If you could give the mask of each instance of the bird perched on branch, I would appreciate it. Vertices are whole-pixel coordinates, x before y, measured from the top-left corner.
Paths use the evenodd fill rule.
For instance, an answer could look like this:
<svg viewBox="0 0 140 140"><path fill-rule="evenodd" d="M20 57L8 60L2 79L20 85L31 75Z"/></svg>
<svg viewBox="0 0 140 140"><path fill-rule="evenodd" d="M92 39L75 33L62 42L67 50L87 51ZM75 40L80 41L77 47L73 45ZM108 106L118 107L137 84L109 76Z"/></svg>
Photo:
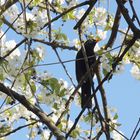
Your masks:
<svg viewBox="0 0 140 140"><path fill-rule="evenodd" d="M82 52L82 47L78 52L76 56L76 78L78 82L79 83L82 77L86 74L87 70L85 62L83 53ZM94 48L97 42L97 40L92 39L88 39L90 40L87 40L84 44L85 49L87 57L88 57L88 63L89 67L93 64L95 63L96 59L94 51ZM87 77L82 84L81 89L81 107L83 108L90 97L91 95L91 85L90 78L88 75L88 79ZM87 105L87 108L91 108L92 106L92 101L90 100ZM94 70L92 70L91 73L92 79L94 75Z"/></svg>

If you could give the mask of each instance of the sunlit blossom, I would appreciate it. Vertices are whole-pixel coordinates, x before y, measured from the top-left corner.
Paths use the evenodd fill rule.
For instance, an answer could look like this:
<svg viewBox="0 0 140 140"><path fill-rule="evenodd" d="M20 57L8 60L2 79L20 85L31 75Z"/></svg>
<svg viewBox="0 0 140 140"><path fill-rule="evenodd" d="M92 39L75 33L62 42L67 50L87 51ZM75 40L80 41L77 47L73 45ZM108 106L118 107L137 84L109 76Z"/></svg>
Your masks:
<svg viewBox="0 0 140 140"><path fill-rule="evenodd" d="M80 41L76 38L77 39L73 39L72 44L73 45L78 49L80 45Z"/></svg>
<svg viewBox="0 0 140 140"><path fill-rule="evenodd" d="M109 63L109 62L108 58L104 55L103 54L100 60L100 61L102 64L102 68L106 70L108 72L110 72L111 68L112 69Z"/></svg>
<svg viewBox="0 0 140 140"><path fill-rule="evenodd" d="M3 51L4 52L6 52L7 50L7 52L13 49L16 45L16 44L15 40L9 40L11 41L7 41L5 44L5 47ZM14 59L14 57L19 57L21 54L19 49L18 48L16 49L8 56L12 59Z"/></svg>
<svg viewBox="0 0 140 140"><path fill-rule="evenodd" d="M140 68L136 65L134 64L130 71L133 77L139 80L140 80Z"/></svg>
<svg viewBox="0 0 140 140"><path fill-rule="evenodd" d="M50 132L49 131L45 129L45 130L42 131L43 138L47 140L49 138L50 134Z"/></svg>
<svg viewBox="0 0 140 140"><path fill-rule="evenodd" d="M64 88L68 88L68 82L63 80L64 79L60 79L59 82L63 87Z"/></svg>
<svg viewBox="0 0 140 140"><path fill-rule="evenodd" d="M40 58L43 59L45 55L45 48L43 46L39 46L37 47L36 48L36 49L38 53Z"/></svg>
<svg viewBox="0 0 140 140"><path fill-rule="evenodd" d="M115 73L121 74L120 73L124 72L124 64L120 64L116 66Z"/></svg>
<svg viewBox="0 0 140 140"><path fill-rule="evenodd" d="M80 9L76 15L76 18L79 19L84 15L85 11L85 9L83 8L81 9Z"/></svg>
<svg viewBox="0 0 140 140"><path fill-rule="evenodd" d="M4 47L6 41L6 35L4 35L4 32L2 30L0 30L0 37L1 39L0 39L0 45L1 47ZM2 36L3 36L3 37ZM2 38L1 37L2 37Z"/></svg>
<svg viewBox="0 0 140 140"><path fill-rule="evenodd" d="M5 16L6 15L10 17L10 21L13 22L18 16L19 12L18 8L16 4L14 4L5 12Z"/></svg>
<svg viewBox="0 0 140 140"><path fill-rule="evenodd" d="M96 24L96 25L105 26L106 24L106 20L107 16L106 9L102 7L97 7L99 8L95 8L94 21Z"/></svg>
<svg viewBox="0 0 140 140"><path fill-rule="evenodd" d="M107 35L107 31L105 31L98 29L97 32L98 37L97 35L97 37L101 40L102 40L106 39Z"/></svg>
<svg viewBox="0 0 140 140"><path fill-rule="evenodd" d="M5 2L5 0L0 0L0 5L3 5Z"/></svg>
<svg viewBox="0 0 140 140"><path fill-rule="evenodd" d="M71 0L68 6L68 8L72 7L76 5L78 0Z"/></svg>
<svg viewBox="0 0 140 140"><path fill-rule="evenodd" d="M52 119L54 123L56 123L58 119L58 116L57 116L53 113L50 118Z"/></svg>
<svg viewBox="0 0 140 140"><path fill-rule="evenodd" d="M116 140L124 140L124 139L119 133L114 130L112 132L113 139ZM122 133L121 131L120 133Z"/></svg>
<svg viewBox="0 0 140 140"><path fill-rule="evenodd" d="M64 4L65 0L54 0L57 1L60 5Z"/></svg>

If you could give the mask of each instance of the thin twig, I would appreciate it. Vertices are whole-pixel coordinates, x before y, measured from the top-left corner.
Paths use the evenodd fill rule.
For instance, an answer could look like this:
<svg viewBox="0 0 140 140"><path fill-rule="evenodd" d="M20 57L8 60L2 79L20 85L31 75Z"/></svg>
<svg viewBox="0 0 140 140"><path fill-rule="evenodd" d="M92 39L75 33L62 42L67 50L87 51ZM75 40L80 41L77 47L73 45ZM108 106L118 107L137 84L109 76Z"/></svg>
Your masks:
<svg viewBox="0 0 140 140"><path fill-rule="evenodd" d="M22 12L18 14L17 18L15 18L13 22L10 24L13 25L22 14L26 8L30 5L33 0L31 0L23 10ZM4 35L8 32L11 27L8 27L5 32L4 32L0 38L0 41Z"/></svg>
<svg viewBox="0 0 140 140"><path fill-rule="evenodd" d="M136 19L139 26L140 26L140 21L138 17L135 9L133 5L133 0L129 0L130 5L133 12L133 14Z"/></svg>
<svg viewBox="0 0 140 140"><path fill-rule="evenodd" d="M101 129L97 134L92 140L99 140L100 136L104 133L103 132Z"/></svg>
<svg viewBox="0 0 140 140"><path fill-rule="evenodd" d="M46 7L47 15L49 23L48 28L49 26L49 42L51 42L52 38L52 32L51 21L50 23L51 19L50 12L50 8L48 0L46 0Z"/></svg>
<svg viewBox="0 0 140 140"><path fill-rule="evenodd" d="M86 6L84 5L89 5L90 1L85 1L75 6L71 7L72 8L65 10L67 11L62 11L64 12L54 18L49 22L46 23L42 29L49 25L51 23L58 20L58 19L62 17L73 10L79 7Z"/></svg>
<svg viewBox="0 0 140 140"><path fill-rule="evenodd" d="M27 38L24 39L20 42L17 44L16 45L13 49L10 50L7 54L2 57L4 59L7 57L14 51L24 43L27 41Z"/></svg>
<svg viewBox="0 0 140 140"><path fill-rule="evenodd" d="M76 85L74 83L72 78L68 72L65 65L64 64L59 55L57 50L55 48L54 50L55 52L58 58L58 59L62 66L66 74L74 87L76 87Z"/></svg>
<svg viewBox="0 0 140 140"><path fill-rule="evenodd" d="M136 132L135 136L134 136L133 140L135 140L138 135L140 131L140 127Z"/></svg>
<svg viewBox="0 0 140 140"><path fill-rule="evenodd" d="M123 16L127 23L128 24L135 35L136 36L138 37L136 38L140 38L140 30L136 27L131 18L129 14L128 13L128 9L126 8L125 7L122 1L123 0L116 0L117 3L120 9Z"/></svg>
<svg viewBox="0 0 140 140"><path fill-rule="evenodd" d="M134 129L130 138L130 140L132 140L133 137L135 133L140 122L140 117Z"/></svg>
<svg viewBox="0 0 140 140"><path fill-rule="evenodd" d="M23 72L28 70L34 67L47 66L62 64L59 62L53 62L49 63L41 64L30 66L21 71L22 74ZM71 62L83 60L85 58L81 58L79 59L75 60L77 59L73 59L62 61L64 63L70 63ZM106 51L99 55L99 56L103 56L102 55L117 49L121 47L122 46L118 46L114 48ZM94 55L87 57L90 58L97 56L96 54Z"/></svg>
<svg viewBox="0 0 140 140"><path fill-rule="evenodd" d="M105 121L109 123L109 119L110 121L108 111L107 99L106 94L104 89L103 84L102 84L99 89L100 93L101 93L101 97L103 105L103 109L105 118ZM99 85L102 80L100 72L100 64L99 66L98 64L96 74L98 83ZM109 126L105 124L105 130L102 130L105 132L107 139L110 138L110 133Z"/></svg>
<svg viewBox="0 0 140 140"><path fill-rule="evenodd" d="M9 110L16 106L20 104L21 103L17 103L13 105L14 106L9 107L2 111L0 113L1 114L7 111L8 110ZM8 97L8 96L7 95L7 97Z"/></svg>
<svg viewBox="0 0 140 140"><path fill-rule="evenodd" d="M3 15L1 18L1 19L3 23L9 27L18 34L22 35L20 34L22 33L17 32L15 28L13 26Z"/></svg>
<svg viewBox="0 0 140 140"><path fill-rule="evenodd" d="M16 132L26 127L36 124L38 121L37 121L24 125L20 126L13 130L5 134L1 135L0 134L0 138L8 136L11 134Z"/></svg>
<svg viewBox="0 0 140 140"><path fill-rule="evenodd" d="M17 0L8 0L1 6L0 7L1 11L0 9L0 16L10 7L16 3L17 2L19 1Z"/></svg>
<svg viewBox="0 0 140 140"><path fill-rule="evenodd" d="M103 117L101 113L99 105L98 100L95 94L94 93L94 89L95 91L94 86L94 82L93 82L91 73L90 68L88 64L88 60L85 48L84 47L82 44L81 30L79 27L79 39L81 43L82 48L82 52L84 57L85 62L86 70L90 72L88 74L90 82L92 90L95 103L96 108L98 112L100 123L103 129L104 126L102 122ZM88 105L87 103L86 105ZM98 68L98 65L97 66ZM88 104L88 101L87 102Z"/></svg>
<svg viewBox="0 0 140 140"><path fill-rule="evenodd" d="M109 127L120 135L127 140L131 140L128 138L123 134L111 125L109 123L105 122Z"/></svg>
<svg viewBox="0 0 140 140"><path fill-rule="evenodd" d="M58 42L48 42L44 40L36 39L32 39L32 41L38 42L51 46L53 48L60 48L65 49L72 50L76 51L78 49L74 46L70 47L62 44Z"/></svg>
<svg viewBox="0 0 140 140"><path fill-rule="evenodd" d="M87 72L88 75L86 76L90 77L91 86L92 84L93 85L91 73L88 63L88 59L86 54L85 49L82 44L81 32L79 28L79 38L81 43L83 56L84 56L85 63L88 73ZM90 100L88 100L82 110L79 114L75 120L74 124L73 125L69 131L66 135L66 138L68 138L68 137L75 128L78 122L86 108L86 107L88 104ZM92 85L93 94L92 96L94 97L96 109L98 110L100 121L102 128L103 128L102 120L103 118L101 114L97 99L95 94L94 93L94 88Z"/></svg>
<svg viewBox="0 0 140 140"><path fill-rule="evenodd" d="M21 95L14 91L6 87L4 84L0 83L0 91L6 94L11 97L11 93L16 100L17 100L30 111L32 112L39 117L40 121L47 125L48 127L53 133L57 138L59 140L65 140L65 139L61 132L59 128L58 128L52 123L50 118L48 117L46 113L42 111L37 107L29 102L25 97L26 96Z"/></svg>
<svg viewBox="0 0 140 140"><path fill-rule="evenodd" d="M114 63L113 69L109 72L106 74L106 75L98 85L95 90L91 97L90 97L86 103L87 105L88 103L94 96L100 88L105 81L107 81L110 76L110 75L113 71L120 61L122 61L122 60L124 56L131 47L135 42L137 38L134 36L129 42L127 47L126 47L124 51L120 56L118 59L117 57L117 59ZM79 114L76 119L73 125L68 133L67 132L66 139L70 134L75 128L78 122L86 107L86 104ZM86 75L88 72L85 74ZM103 121L105 122L104 119ZM127 140L129 140L128 138Z"/></svg>
<svg viewBox="0 0 140 140"><path fill-rule="evenodd" d="M121 13L119 8L118 6L116 13L113 25L111 34L106 46L105 47L106 50L109 46L111 49L113 45L117 36L119 26L121 17Z"/></svg>
<svg viewBox="0 0 140 140"><path fill-rule="evenodd" d="M93 108L91 114L92 112L91 116L92 114L91 123L90 130L90 134L89 139L93 138L92 137L92 133L93 125L93 114L95 113L96 107Z"/></svg>
<svg viewBox="0 0 140 140"><path fill-rule="evenodd" d="M75 30L81 27L81 26L83 22L89 14L91 11L94 5L96 4L97 0L89 0L89 7L88 8L84 14L74 27Z"/></svg>

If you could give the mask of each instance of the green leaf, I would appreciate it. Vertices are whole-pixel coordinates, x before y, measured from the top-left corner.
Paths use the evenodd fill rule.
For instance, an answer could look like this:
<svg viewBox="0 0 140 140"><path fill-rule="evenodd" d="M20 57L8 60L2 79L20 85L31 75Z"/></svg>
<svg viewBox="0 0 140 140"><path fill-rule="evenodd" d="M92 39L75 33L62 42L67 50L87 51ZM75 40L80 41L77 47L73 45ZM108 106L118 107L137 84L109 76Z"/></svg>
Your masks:
<svg viewBox="0 0 140 140"><path fill-rule="evenodd" d="M53 106L54 109L58 110L59 109L57 103L54 103Z"/></svg>
<svg viewBox="0 0 140 140"><path fill-rule="evenodd" d="M10 132L11 131L11 127L6 124L3 124L0 128L0 134L4 134Z"/></svg>
<svg viewBox="0 0 140 140"><path fill-rule="evenodd" d="M118 118L118 114L116 113L113 119L113 120L117 120Z"/></svg>
<svg viewBox="0 0 140 140"><path fill-rule="evenodd" d="M66 89L64 88L59 92L59 96L62 97L65 95Z"/></svg>
<svg viewBox="0 0 140 140"><path fill-rule="evenodd" d="M65 23L66 20L74 20L75 18L74 11L70 11L72 12L69 12L62 17L62 19Z"/></svg>
<svg viewBox="0 0 140 140"><path fill-rule="evenodd" d="M104 68L103 71L104 76L106 76L108 73Z"/></svg>
<svg viewBox="0 0 140 140"><path fill-rule="evenodd" d="M61 34L63 40L67 40L67 38L66 34L62 33Z"/></svg>
<svg viewBox="0 0 140 140"><path fill-rule="evenodd" d="M55 93L59 93L60 89L60 84L59 84L57 79L55 78L50 78L49 80L49 84L52 89Z"/></svg>
<svg viewBox="0 0 140 140"><path fill-rule="evenodd" d="M34 94L36 91L36 86L34 82L31 82L30 85L31 85L32 93Z"/></svg>
<svg viewBox="0 0 140 140"><path fill-rule="evenodd" d="M71 136L74 138L78 138L76 137L79 136L79 134L80 134L78 130L74 129L76 130L74 130L71 132Z"/></svg>
<svg viewBox="0 0 140 140"><path fill-rule="evenodd" d="M8 97L6 101L6 104L12 104L13 100L11 97Z"/></svg>
<svg viewBox="0 0 140 140"><path fill-rule="evenodd" d="M103 54L103 50L98 50L97 53L98 55L102 55Z"/></svg>
<svg viewBox="0 0 140 140"><path fill-rule="evenodd" d="M3 73L0 73L0 80L3 81L4 79Z"/></svg>

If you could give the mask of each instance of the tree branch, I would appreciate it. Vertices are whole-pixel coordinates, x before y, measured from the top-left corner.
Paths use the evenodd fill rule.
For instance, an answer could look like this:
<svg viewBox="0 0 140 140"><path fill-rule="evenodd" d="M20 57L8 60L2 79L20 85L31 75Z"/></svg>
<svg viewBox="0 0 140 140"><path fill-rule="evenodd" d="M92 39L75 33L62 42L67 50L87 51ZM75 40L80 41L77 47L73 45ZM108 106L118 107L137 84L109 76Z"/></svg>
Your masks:
<svg viewBox="0 0 140 140"><path fill-rule="evenodd" d="M25 42L27 41L27 38L24 39L20 42L17 44L16 45L16 46L5 55L2 57L4 59L9 56L12 52Z"/></svg>
<svg viewBox="0 0 140 140"><path fill-rule="evenodd" d="M7 0L6 3L1 6L0 7L0 16L10 7L17 2L19 1L17 0Z"/></svg>
<svg viewBox="0 0 140 140"><path fill-rule="evenodd" d="M72 50L76 51L77 49L76 50L75 46L70 47L62 44L62 45L58 42L48 42L43 40L37 39L32 39L32 41L38 42L51 46L53 48L60 48L65 49Z"/></svg>
<svg viewBox="0 0 140 140"><path fill-rule="evenodd" d="M27 110L31 111L32 112L39 117L39 118L43 123L47 125L47 126L53 133L57 138L59 140L65 140L64 136L62 135L60 130L53 124L51 120L44 112L39 110L36 106L32 105L23 95L21 95L5 86L4 84L0 83L0 91L6 94L11 97L11 93L13 97L20 102L23 106L27 108Z"/></svg>
<svg viewBox="0 0 140 140"><path fill-rule="evenodd" d="M74 29L76 29L80 27L83 22L90 12L95 4L96 4L97 0L89 0L89 6L87 10L78 22L74 27Z"/></svg>
<svg viewBox="0 0 140 140"><path fill-rule="evenodd" d="M108 124L110 119L109 118L108 111L107 100L105 91L103 87L103 85L101 85L99 89L101 94L102 101L103 105L103 109L105 118L105 120ZM96 66L98 67L96 72L97 80L98 80L98 84L100 84L102 80L101 78L100 69L100 65ZM109 127L106 123L105 126L105 130L102 130L105 132L107 139L110 138L110 134Z"/></svg>
<svg viewBox="0 0 140 140"><path fill-rule="evenodd" d="M133 40L130 40L128 44L126 45L128 45L125 49L124 51L119 58L118 57L114 63L113 69L109 72L106 74L106 75L98 85L95 90L91 97L89 99L86 103L87 105L88 103L97 93L97 92L103 84L106 80L107 81L110 76L110 75L118 64L123 58L124 56L131 47L135 42L137 38L135 36L131 39ZM74 130L76 125L78 122L77 120L80 118L86 107L86 104L83 109L81 111L76 119L75 123L73 125L70 130L67 134L66 139L70 134L73 130ZM87 73L83 76L88 76L88 72L89 72L88 70ZM108 123L107 122L103 120L107 125ZM98 66L96 65L94 64L94 66ZM99 60L96 62L97 63ZM81 81L82 83L82 80Z"/></svg>
<svg viewBox="0 0 140 140"><path fill-rule="evenodd" d="M113 25L111 34L107 44L105 47L106 50L108 47L112 47L114 43L117 36L117 32L119 27L121 17L121 13L119 8L118 6L116 13Z"/></svg>
<svg viewBox="0 0 140 140"><path fill-rule="evenodd" d="M122 1L120 0L116 0L117 3L121 11L121 12L127 23L128 24L135 35L136 36L138 37L136 38L140 38L140 30L136 27L131 18L129 14L128 13L128 9L126 9Z"/></svg>
<svg viewBox="0 0 140 140"><path fill-rule="evenodd" d="M46 23L42 29L49 25L51 23L57 20L68 13L77 8L85 5L89 5L89 1L85 1L77 5L72 7L69 9L68 9L59 15L54 18L50 21Z"/></svg>
<svg viewBox="0 0 140 140"><path fill-rule="evenodd" d="M33 125L39 121L34 121L34 122L24 125L20 126L13 130L3 135L0 134L0 138L5 137L11 134L17 132L15 131L19 131L19 130L29 126Z"/></svg>

